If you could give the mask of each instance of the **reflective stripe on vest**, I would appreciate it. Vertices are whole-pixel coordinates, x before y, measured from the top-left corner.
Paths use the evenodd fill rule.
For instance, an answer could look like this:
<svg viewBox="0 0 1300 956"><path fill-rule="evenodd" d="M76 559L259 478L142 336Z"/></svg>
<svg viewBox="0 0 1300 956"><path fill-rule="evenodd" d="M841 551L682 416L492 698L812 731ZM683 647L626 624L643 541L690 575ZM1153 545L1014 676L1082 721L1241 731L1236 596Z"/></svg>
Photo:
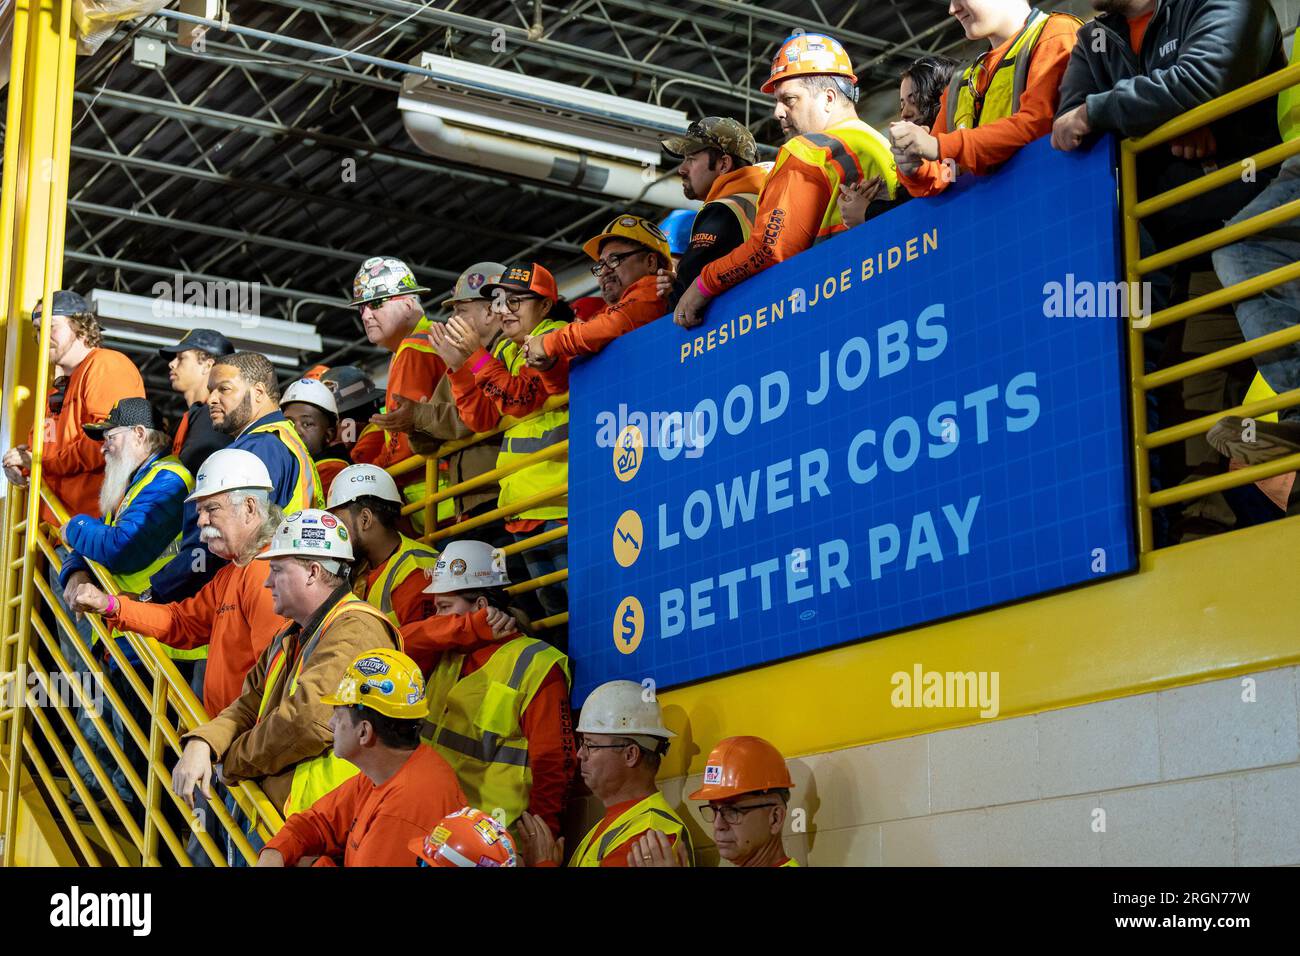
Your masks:
<svg viewBox="0 0 1300 956"><path fill-rule="evenodd" d="M712 201L706 205L719 204L728 208L738 221L742 234L742 244L748 241L752 232L758 204L758 193L735 193Z"/></svg>
<svg viewBox="0 0 1300 956"><path fill-rule="evenodd" d="M106 512L103 519L105 526L114 526L117 516L126 512L139 494L161 473L169 472L178 476L184 482L187 494L194 490L194 477L180 460L174 456L156 458L144 474L130 485L117 507ZM178 534L148 566L135 572L115 574L114 578L123 592L138 594L149 588L151 578L178 554L182 535ZM179 660L197 660L208 657L208 646L204 646L185 650L174 648L160 642L160 646L169 657ZM113 638L124 636L124 631L113 629ZM98 639L97 633L93 635L92 646Z"/></svg>
<svg viewBox="0 0 1300 956"><path fill-rule="evenodd" d="M515 425L505 432L497 461L497 468L510 466L524 456L554 445L568 438L569 414L567 408L544 412ZM537 462L500 478L499 506L504 507L560 485L568 485L568 459ZM567 517L567 498L528 508L510 518L548 520ZM522 350L507 338L503 337L492 351L514 376L525 365ZM556 329L565 327L567 323L552 319L543 319L531 333L539 336Z"/></svg>
<svg viewBox="0 0 1300 956"><path fill-rule="evenodd" d="M839 211L838 194L840 185L849 185L878 176L882 177L891 200L897 192L897 172L888 140L868 124L856 119L838 124L823 132L801 135L787 142L781 149L767 182L771 182L788 159L794 157L823 171L829 186L829 199L821 220L815 242L822 241L846 228Z"/></svg>
<svg viewBox="0 0 1300 956"><path fill-rule="evenodd" d="M299 761L294 768L290 792L282 812L286 818L293 813L308 808L317 800L357 773L358 767L335 757L331 748L319 756ZM352 595L346 595L325 614L314 633L302 648L288 681L285 697L290 697L296 692L298 681L306 661L328 629L344 613L368 614L382 621L397 649L401 649L400 633L378 609ZM265 716L272 693L285 667L284 631L274 639L272 656L265 675L264 688L257 716L258 722Z"/></svg>
<svg viewBox="0 0 1300 956"><path fill-rule="evenodd" d="M451 764L472 806L489 813L504 810L506 826L512 825L528 805L533 780L527 741L522 729L522 715L553 667L560 664L567 683L571 680L567 657L544 641L524 637L502 644L477 671L461 677L465 654L444 654L429 679L426 692L430 705L430 717L422 736Z"/></svg>
<svg viewBox="0 0 1300 956"><path fill-rule="evenodd" d="M1020 99L1027 85L1029 68L1035 46L1050 16L1034 8L1025 23L996 67L983 93L977 95L975 84L985 58L992 51L987 51L963 70L954 72L947 93L947 130L971 129L1008 117L1019 111Z"/></svg>
<svg viewBox="0 0 1300 956"><path fill-rule="evenodd" d="M274 433L285 445L297 460L299 468L298 481L293 493L282 510L286 516L307 508L323 509L325 501L315 463L294 426L288 420L268 423L254 428L249 433Z"/></svg>
<svg viewBox="0 0 1300 956"><path fill-rule="evenodd" d="M594 840L595 827L585 836L568 863L572 867L599 867L609 851L650 829L659 830L669 837L675 836L686 845L688 865L693 865L693 846L690 831L657 789L653 793L617 817L600 836L598 841Z"/></svg>
<svg viewBox="0 0 1300 956"><path fill-rule="evenodd" d="M432 572L437 562L438 552L419 542L402 535L397 549L389 558L366 595L366 600L373 606L379 609L396 628L402 625L393 609L392 596L393 590L399 586L415 571Z"/></svg>

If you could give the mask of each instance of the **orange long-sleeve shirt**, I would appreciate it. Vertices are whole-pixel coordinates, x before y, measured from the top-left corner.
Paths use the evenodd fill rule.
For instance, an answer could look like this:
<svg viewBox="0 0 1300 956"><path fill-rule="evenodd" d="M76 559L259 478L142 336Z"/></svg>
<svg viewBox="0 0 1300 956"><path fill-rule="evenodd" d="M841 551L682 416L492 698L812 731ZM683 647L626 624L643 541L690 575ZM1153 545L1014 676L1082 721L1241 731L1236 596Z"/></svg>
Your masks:
<svg viewBox="0 0 1300 956"><path fill-rule="evenodd" d="M548 673L520 717L521 730L528 741L529 764L533 773L528 810L545 820L554 833L559 833L560 818L577 763L567 680L557 664ZM487 624L485 610L471 614L436 617L402 629L404 650L420 665L427 678L443 652L465 653L461 677L469 676L485 664L500 646Z"/></svg>
<svg viewBox="0 0 1300 956"><path fill-rule="evenodd" d="M569 359L598 352L615 339L660 317L669 312L668 302L657 292L657 278L654 274L638 279L625 288L617 303L610 305L584 322L575 322L546 334L542 339L547 355L557 358Z"/></svg>
<svg viewBox="0 0 1300 956"><path fill-rule="evenodd" d="M1020 109L1012 115L972 129L947 130L948 90L943 93L932 133L938 140L939 160L923 162L917 171L910 176L899 170L899 180L914 197L933 196L945 190L953 178L943 160L953 160L962 171L984 175L1032 141L1050 133L1059 99L1059 88L1081 25L1075 18L1065 15L1051 15L1044 26L1033 52L1025 89L1020 100ZM977 91L984 94L997 67L1013 42L1014 36L991 51L978 75Z"/></svg>
<svg viewBox="0 0 1300 956"><path fill-rule="evenodd" d="M291 815L266 848L280 851L287 866L293 866L304 856L319 856L318 866L371 867L386 866L417 866L417 859L408 847L411 840L426 836L442 818L465 807L468 802L450 765L433 748L419 744L394 776L378 787L365 773L357 774L318 800L308 809Z"/></svg>
<svg viewBox="0 0 1300 956"><path fill-rule="evenodd" d="M753 229L748 240L726 255L706 265L700 274L699 280L711 295L717 295L757 274L810 248L815 241L828 205L832 200L829 182L824 172L789 153L781 165L768 176L761 191Z"/></svg>
<svg viewBox="0 0 1300 956"><path fill-rule="evenodd" d="M255 559L243 567L228 562L192 597L176 603L157 605L120 597L120 608L108 620L117 627L151 636L168 645L185 650L206 645L210 647L204 683L204 705L210 717L218 714L241 695L244 678L274 637L289 622L274 612L272 595L266 585L271 563Z"/></svg>
<svg viewBox="0 0 1300 956"><path fill-rule="evenodd" d="M105 465L101 444L86 435L81 426L105 420L113 406L124 397L145 397L144 385L138 369L125 354L110 349L94 348L73 371L68 382L61 410L57 416L50 416L47 408L47 426L42 454L42 477L72 515L80 514L101 517L98 501ZM46 511L45 520L55 524L53 514Z"/></svg>
<svg viewBox="0 0 1300 956"><path fill-rule="evenodd" d="M432 395L439 379L446 373L446 367L441 357L431 351L425 331L429 326L428 319L422 319L411 336L404 340L390 363L385 405L386 409L393 409L393 395L399 395L416 402L427 401ZM364 462L387 468L413 455L407 435L400 433L386 433L381 447L375 453L373 458L358 457L358 448L363 455L371 452L371 447L360 442L352 448L352 461L359 463ZM417 470L399 480L400 485L423 479L423 472Z"/></svg>

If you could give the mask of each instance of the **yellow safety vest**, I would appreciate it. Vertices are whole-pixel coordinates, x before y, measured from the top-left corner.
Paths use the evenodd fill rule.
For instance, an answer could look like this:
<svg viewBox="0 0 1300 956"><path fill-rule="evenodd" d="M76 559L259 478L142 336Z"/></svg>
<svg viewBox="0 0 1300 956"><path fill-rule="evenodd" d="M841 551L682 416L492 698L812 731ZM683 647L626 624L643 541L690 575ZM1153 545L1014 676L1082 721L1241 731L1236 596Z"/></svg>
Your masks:
<svg viewBox="0 0 1300 956"><path fill-rule="evenodd" d="M394 362L404 351L411 350L430 354L435 351L426 336L433 322L423 315L408 337L402 341L394 355ZM408 505L421 501L426 497L426 482L421 479L402 487L403 497ZM439 522L447 521L455 515L454 499L448 498L437 503L435 516ZM423 509L410 515L414 527L420 534L426 531ZM445 460L440 462L437 485L439 490L449 487ZM398 434L384 430L384 445L387 450ZM431 390L437 383L430 383Z"/></svg>
<svg viewBox="0 0 1300 956"><path fill-rule="evenodd" d="M1010 116L1018 111L1021 97L1027 85L1030 65L1035 45L1051 16L1070 16L1077 21L1071 14L1048 14L1034 8L997 66L983 94L977 93L976 84L984 60L991 50L984 53L963 70L954 72L947 93L947 130L972 129Z"/></svg>
<svg viewBox="0 0 1300 956"><path fill-rule="evenodd" d="M784 863L779 865L781 867L799 867L800 865L794 858L790 858Z"/></svg>
<svg viewBox="0 0 1300 956"><path fill-rule="evenodd" d="M290 501L281 509L286 516L308 508L323 509L325 501L320 480L314 461L293 424L286 420L263 424L252 429L249 433L272 433L277 435L297 460L299 468L298 482Z"/></svg>
<svg viewBox="0 0 1300 956"><path fill-rule="evenodd" d="M1287 142L1300 136L1300 86L1294 85L1281 91L1278 98L1278 120L1283 142ZM1300 64L1300 27L1298 27L1294 38L1290 61L1291 66Z"/></svg>
<svg viewBox="0 0 1300 956"><path fill-rule="evenodd" d="M497 461L497 468L506 467L529 455L568 439L569 414L567 409L557 409L542 413L513 426L505 432ZM499 507L506 507L514 502L531 497L558 485L568 485L568 464L566 458L535 463L500 478ZM519 519L549 520L567 518L567 497L527 509L511 517ZM494 356L504 363L512 375L517 375L526 362L522 350L509 339L503 337L494 349ZM565 322L548 318L537 324L532 334L540 336L565 326Z"/></svg>
<svg viewBox="0 0 1300 956"><path fill-rule="evenodd" d="M422 543L401 535L398 547L386 562L365 596L369 603L380 610L396 628L402 625L393 609L392 592L413 573L432 572L438 560L438 552Z"/></svg>
<svg viewBox="0 0 1300 956"><path fill-rule="evenodd" d="M599 867L609 851L650 829L658 830L670 837L675 836L686 844L688 865L693 866L693 846L689 830L676 812L657 789L653 793L617 817L599 838L595 839L596 827L589 831L577 848L568 863L569 867Z"/></svg>
<svg viewBox="0 0 1300 956"><path fill-rule="evenodd" d="M759 193L735 193L710 201L707 205L719 204L729 209L736 218L742 233L742 243L747 242L751 235L757 210Z"/></svg>
<svg viewBox="0 0 1300 956"><path fill-rule="evenodd" d="M283 809L284 816L309 808L315 801L358 773L358 767L334 756L331 748L318 756L295 764L290 793ZM326 613L314 634L304 643L292 670L287 689L288 697L294 694L305 663L319 641L338 618L345 613L369 614L384 622L398 650L402 647L399 633L378 609L352 595L346 595ZM283 631L275 638L271 651L272 656L266 672L263 692L258 712L258 721L266 714L272 692L286 666Z"/></svg>
<svg viewBox="0 0 1300 956"><path fill-rule="evenodd" d="M770 182L791 156L821 170L829 184L829 199L814 242L820 242L846 229L840 214L838 199L840 185L849 185L878 176L884 180L890 199L894 199L898 185L897 171L888 139L866 123L853 119L835 125L820 133L803 134L787 142L781 149L766 182Z"/></svg>
<svg viewBox="0 0 1300 956"><path fill-rule="evenodd" d="M113 526L118 515L127 511L141 491L145 488L162 472L170 472L181 478L188 493L194 490L194 477L176 456L158 457L144 474L131 484L116 508L108 510L103 517L105 526ZM179 551L179 545L182 537L180 533L169 543L152 563L138 571L113 575L117 583L124 592L138 594L149 588L151 577L171 561ZM207 658L208 646L186 650L176 649L163 644L162 648L169 657L180 660L194 660ZM113 638L124 636L124 631L113 629ZM97 633L93 638L92 644L98 641Z"/></svg>
<svg viewBox="0 0 1300 956"><path fill-rule="evenodd" d="M567 683L571 680L568 658L552 646L535 638L520 637L501 645L481 668L462 678L464 654L444 654L430 676L426 690L431 712L422 736L451 764L471 805L487 813L505 810L504 825L511 826L528 806L533 779L529 756L529 743L521 728L522 715L552 668L559 663Z"/></svg>

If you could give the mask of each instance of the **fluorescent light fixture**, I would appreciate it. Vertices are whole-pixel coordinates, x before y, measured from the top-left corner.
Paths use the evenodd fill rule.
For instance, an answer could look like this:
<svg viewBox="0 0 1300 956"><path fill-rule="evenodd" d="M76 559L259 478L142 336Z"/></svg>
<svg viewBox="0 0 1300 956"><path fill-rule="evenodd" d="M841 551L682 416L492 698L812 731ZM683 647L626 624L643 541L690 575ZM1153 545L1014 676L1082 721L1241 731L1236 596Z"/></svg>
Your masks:
<svg viewBox="0 0 1300 956"><path fill-rule="evenodd" d="M424 52L414 63L436 76L408 75L403 82L399 108L433 114L453 124L621 159L639 165L657 166L660 160L660 138L684 132L690 120L685 112L526 75Z"/></svg>
<svg viewBox="0 0 1300 956"><path fill-rule="evenodd" d="M105 338L112 341L160 347L175 344L192 328L209 328L223 334L242 350L260 352L276 365L298 368L302 363L301 353L320 353L323 348L321 337L312 326L260 316L255 311L259 297L254 284L191 281L186 284L178 274L175 284L160 282L169 289L168 294L150 297L94 289L88 298L101 320ZM234 308L221 308L196 302L223 304Z"/></svg>

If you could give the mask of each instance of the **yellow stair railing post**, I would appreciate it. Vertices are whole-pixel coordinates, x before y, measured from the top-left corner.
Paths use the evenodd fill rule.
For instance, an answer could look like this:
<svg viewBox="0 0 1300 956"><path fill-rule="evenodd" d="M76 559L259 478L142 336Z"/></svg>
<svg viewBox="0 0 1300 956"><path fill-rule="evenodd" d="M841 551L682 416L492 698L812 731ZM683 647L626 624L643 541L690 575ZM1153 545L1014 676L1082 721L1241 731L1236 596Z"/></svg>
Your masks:
<svg viewBox="0 0 1300 956"><path fill-rule="evenodd" d="M49 324L44 322L35 354L16 317L29 310L38 296L47 303L60 282L63 258L75 60L71 0L17 0L15 11L8 116L0 228L5 256L0 257L0 321L5 322L4 370L5 422L0 427L0 444L11 448L25 421L31 421L32 435L30 488L40 488L44 414L48 377ZM25 501L21 542L14 536L7 548L1 600L8 624L0 640L12 646L13 681L24 685L33 607L33 578L37 561L36 529L40 514L40 495L28 492ZM7 774L1 829L5 838L0 864L10 866L14 862L18 796L23 751L25 695L17 693L6 711L4 732ZM16 561L21 561L21 576L9 573ZM19 610L16 619L10 616L15 602ZM6 510L12 520L18 513L12 507Z"/></svg>

